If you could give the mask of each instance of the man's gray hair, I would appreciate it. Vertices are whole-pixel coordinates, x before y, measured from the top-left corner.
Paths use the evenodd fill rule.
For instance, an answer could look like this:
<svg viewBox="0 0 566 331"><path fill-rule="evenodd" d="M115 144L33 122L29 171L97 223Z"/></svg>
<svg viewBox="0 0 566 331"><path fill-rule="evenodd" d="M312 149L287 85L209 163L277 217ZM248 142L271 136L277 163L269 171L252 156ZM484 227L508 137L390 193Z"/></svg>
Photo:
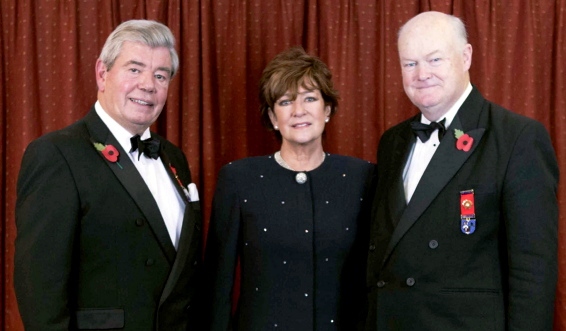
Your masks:
<svg viewBox="0 0 566 331"><path fill-rule="evenodd" d="M99 58L110 71L120 53L124 42L138 42L153 48L162 47L166 47L169 51L171 58L171 78L177 73L179 65L179 59L175 47L175 39L169 28L163 24L152 20L130 20L120 24L108 37L103 47Z"/></svg>

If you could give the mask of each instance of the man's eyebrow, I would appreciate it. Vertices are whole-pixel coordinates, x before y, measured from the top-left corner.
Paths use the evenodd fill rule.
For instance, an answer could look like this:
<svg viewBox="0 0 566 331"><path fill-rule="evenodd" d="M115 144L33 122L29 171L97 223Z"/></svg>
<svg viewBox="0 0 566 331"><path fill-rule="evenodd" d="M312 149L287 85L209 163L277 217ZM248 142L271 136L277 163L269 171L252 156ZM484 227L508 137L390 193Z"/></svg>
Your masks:
<svg viewBox="0 0 566 331"><path fill-rule="evenodd" d="M127 66L132 64L137 65L142 67L146 67L147 66L143 63L138 61L132 60L131 60L127 62L126 61L125 66Z"/></svg>
<svg viewBox="0 0 566 331"><path fill-rule="evenodd" d="M170 76L172 73L172 72L171 68L167 67L159 67L158 66L157 71L163 71L167 72Z"/></svg>
<svg viewBox="0 0 566 331"><path fill-rule="evenodd" d="M441 53L441 50L439 49L435 50L434 50L426 54L425 53L425 57L429 57L434 55L438 53ZM411 57L409 57L401 56L401 60L404 61L413 61L415 60Z"/></svg>
<svg viewBox="0 0 566 331"><path fill-rule="evenodd" d="M427 54L426 53L426 57L429 57L441 52L438 48L437 50L435 50Z"/></svg>
<svg viewBox="0 0 566 331"><path fill-rule="evenodd" d="M144 68L147 67L144 63L134 60L130 60L125 65L125 66L132 65L136 65ZM172 71L169 67L159 67L158 66L157 71L164 71L171 75Z"/></svg>

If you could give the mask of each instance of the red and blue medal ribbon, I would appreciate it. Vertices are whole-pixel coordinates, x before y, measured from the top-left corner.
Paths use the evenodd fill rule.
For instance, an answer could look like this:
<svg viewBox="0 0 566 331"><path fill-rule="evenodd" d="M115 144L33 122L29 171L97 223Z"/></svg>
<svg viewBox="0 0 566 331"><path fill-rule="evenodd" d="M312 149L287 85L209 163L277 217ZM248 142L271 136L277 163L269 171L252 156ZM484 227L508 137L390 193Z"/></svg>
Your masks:
<svg viewBox="0 0 566 331"><path fill-rule="evenodd" d="M461 226L461 230L463 233L468 235L474 233L476 228L475 202L474 195L474 189L460 191L460 196Z"/></svg>

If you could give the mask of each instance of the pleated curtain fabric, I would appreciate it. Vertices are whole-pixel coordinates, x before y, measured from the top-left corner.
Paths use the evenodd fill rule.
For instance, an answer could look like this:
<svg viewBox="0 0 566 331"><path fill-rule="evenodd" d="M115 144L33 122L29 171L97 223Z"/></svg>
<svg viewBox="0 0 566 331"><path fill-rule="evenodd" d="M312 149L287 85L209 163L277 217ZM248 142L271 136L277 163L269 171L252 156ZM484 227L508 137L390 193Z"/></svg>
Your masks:
<svg viewBox="0 0 566 331"><path fill-rule="evenodd" d="M264 66L278 53L291 46L301 45L310 53L317 55L330 66L341 97L338 111L327 126L324 143L325 151L359 157L376 163L377 142L384 130L418 112L404 94L396 45L397 32L402 23L422 11L435 10L457 15L466 22L473 51L471 79L485 97L516 112L541 121L550 132L562 172L566 173L566 40L566 1L549 0L469 1L450 0L291 0L160 0L82 1L60 0L1 0L0 5L1 42L0 55L0 154L2 158L0 165L0 209L4 223L0 231L2 274L0 324L7 330L23 331L13 289L13 260L16 229L14 218L16 182L23 152L29 142L41 135L68 125L84 116L96 100L95 62L107 36L122 21L141 18L157 20L169 26L176 37L181 64L180 71L171 84L167 103L162 115L152 129L180 146L187 154L194 180L199 187L206 230L217 173L223 164L242 157L267 154L278 150L279 142L261 126L259 117L258 82ZM560 277L557 290L555 330L566 330L566 211L560 211ZM565 195L566 186L562 183L559 188L560 206Z"/></svg>

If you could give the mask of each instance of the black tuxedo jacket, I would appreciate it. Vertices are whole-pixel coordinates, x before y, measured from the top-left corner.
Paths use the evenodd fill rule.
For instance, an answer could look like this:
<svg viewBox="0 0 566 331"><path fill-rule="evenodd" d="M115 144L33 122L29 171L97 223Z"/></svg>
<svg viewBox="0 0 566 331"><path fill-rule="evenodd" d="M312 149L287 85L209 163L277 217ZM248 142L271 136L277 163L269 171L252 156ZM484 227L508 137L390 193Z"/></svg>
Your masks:
<svg viewBox="0 0 566 331"><path fill-rule="evenodd" d="M557 271L557 229L558 211L556 195L558 167L548 133L540 123L506 110L488 101L474 88L459 110L421 179L408 205L404 197L402 172L415 139L410 127L411 119L388 130L381 139L378 151L378 181L372 209L372 223L367 275L369 313L366 330L552 330L553 308ZM462 231L461 191L474 190L475 231L468 235ZM472 148L466 152L456 148L455 128L461 130L473 138Z"/></svg>
<svg viewBox="0 0 566 331"><path fill-rule="evenodd" d="M198 287L200 282L201 246L201 218L199 202L187 202L182 230L177 251L173 245L155 200L136 168L118 142L92 108L85 118L66 128L46 135L32 142L25 152L18 180L16 215L17 235L16 241L14 282L20 313L26 330L118 329L123 330L192 330ZM151 134L161 141L163 147L160 155L171 178L176 183L169 165L174 167L184 186L192 181L187 161L182 151L161 137ZM95 142L116 147L120 154L117 162L110 162L93 146Z"/></svg>

